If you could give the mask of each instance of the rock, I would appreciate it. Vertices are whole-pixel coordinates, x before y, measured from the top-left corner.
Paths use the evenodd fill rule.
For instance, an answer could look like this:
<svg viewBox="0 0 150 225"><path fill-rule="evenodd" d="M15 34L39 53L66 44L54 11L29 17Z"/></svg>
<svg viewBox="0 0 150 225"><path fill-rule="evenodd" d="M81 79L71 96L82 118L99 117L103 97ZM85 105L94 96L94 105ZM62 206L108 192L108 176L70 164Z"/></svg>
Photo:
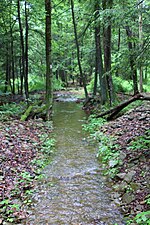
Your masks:
<svg viewBox="0 0 150 225"><path fill-rule="evenodd" d="M0 181L2 182L4 180L4 176L0 176Z"/></svg>
<svg viewBox="0 0 150 225"><path fill-rule="evenodd" d="M12 225L12 223L8 222L3 222L3 225Z"/></svg>
<svg viewBox="0 0 150 225"><path fill-rule="evenodd" d="M120 193L124 192L126 190L127 184L127 183L123 181L124 182L122 182L119 184L114 185L113 188L114 190Z"/></svg>
<svg viewBox="0 0 150 225"><path fill-rule="evenodd" d="M122 180L125 178L126 174L127 173L118 173L116 176Z"/></svg>
<svg viewBox="0 0 150 225"><path fill-rule="evenodd" d="M125 193L122 197L122 201L126 203L126 204L130 204L131 202L135 200L135 198L134 194L130 193Z"/></svg>
<svg viewBox="0 0 150 225"><path fill-rule="evenodd" d="M139 183L131 182L130 184L130 188L131 187L133 191L137 191L141 186Z"/></svg>
<svg viewBox="0 0 150 225"><path fill-rule="evenodd" d="M133 178L136 173L136 171L132 171L128 172L124 178L124 180L128 183L130 183L131 182Z"/></svg>
<svg viewBox="0 0 150 225"><path fill-rule="evenodd" d="M109 167L116 167L114 166L118 165L118 160L110 160L109 163Z"/></svg>
<svg viewBox="0 0 150 225"><path fill-rule="evenodd" d="M126 154L124 152L120 152L119 158L120 160L124 160L126 158Z"/></svg>

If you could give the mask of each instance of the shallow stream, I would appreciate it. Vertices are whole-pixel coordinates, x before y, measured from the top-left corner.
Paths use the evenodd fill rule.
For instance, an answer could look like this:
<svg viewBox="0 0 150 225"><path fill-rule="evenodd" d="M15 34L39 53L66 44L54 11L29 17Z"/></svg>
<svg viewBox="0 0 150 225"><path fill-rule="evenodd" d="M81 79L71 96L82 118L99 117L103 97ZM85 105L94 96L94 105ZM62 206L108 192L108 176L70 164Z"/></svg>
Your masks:
<svg viewBox="0 0 150 225"><path fill-rule="evenodd" d="M56 102L54 108L54 118L53 116L55 138L57 142L56 145L56 153L52 163L48 166L46 168L44 172L46 176L44 180L38 186L39 191L34 197L35 204L32 209L27 224L32 225L94 225L98 224L103 225L123 225L122 216L113 202L110 197L112 191L107 188L105 179L101 173L100 165L96 158L96 148L88 143L82 130L82 125L85 120L85 115L80 106L74 102Z"/></svg>

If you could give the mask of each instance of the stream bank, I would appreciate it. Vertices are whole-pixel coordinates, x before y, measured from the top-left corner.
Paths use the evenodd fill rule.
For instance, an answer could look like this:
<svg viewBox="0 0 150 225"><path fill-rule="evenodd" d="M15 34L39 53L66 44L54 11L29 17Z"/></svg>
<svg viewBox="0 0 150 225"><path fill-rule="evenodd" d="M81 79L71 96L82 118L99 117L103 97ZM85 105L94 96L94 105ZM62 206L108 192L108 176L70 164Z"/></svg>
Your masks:
<svg viewBox="0 0 150 225"><path fill-rule="evenodd" d="M114 140L114 145L118 146L117 151L119 155L118 161L108 160L106 167L107 171L116 170L115 176L111 179L111 186L115 192L115 193L112 197L117 203L119 199L121 209L123 213L127 219L127 221L131 220L133 224L137 224L150 225L150 206L150 147L150 105L148 101L140 106L134 108L115 120L108 123L102 126L99 131L108 137L112 137Z"/></svg>

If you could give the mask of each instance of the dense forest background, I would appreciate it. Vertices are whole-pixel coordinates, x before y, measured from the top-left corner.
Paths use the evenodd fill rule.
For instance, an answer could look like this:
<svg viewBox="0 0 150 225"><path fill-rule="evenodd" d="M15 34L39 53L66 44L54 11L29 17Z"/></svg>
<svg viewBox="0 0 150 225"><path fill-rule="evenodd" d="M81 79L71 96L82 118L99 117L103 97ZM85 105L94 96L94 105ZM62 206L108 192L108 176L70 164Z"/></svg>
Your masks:
<svg viewBox="0 0 150 225"><path fill-rule="evenodd" d="M0 0L0 93L24 94L28 100L30 91L50 89L57 90L72 84L84 87L85 97L88 98L89 93L100 96L102 105L109 101L110 106L115 99L115 93L119 91L124 92L129 92L136 95L138 92L149 91L147 85L150 70L149 65L150 60L149 49L149 22L150 4L148 0L144 0L122 1L118 0L114 1L110 0L93 1L89 0L73 0L69 1L61 0L52 1L30 0L26 1L20 0Z"/></svg>

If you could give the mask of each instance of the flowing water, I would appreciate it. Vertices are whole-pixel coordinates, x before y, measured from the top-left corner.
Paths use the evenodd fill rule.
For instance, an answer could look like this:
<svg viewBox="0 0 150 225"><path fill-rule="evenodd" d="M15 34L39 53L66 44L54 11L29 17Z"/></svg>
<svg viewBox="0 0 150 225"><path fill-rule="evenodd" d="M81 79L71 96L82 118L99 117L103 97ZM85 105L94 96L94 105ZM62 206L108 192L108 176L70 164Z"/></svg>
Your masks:
<svg viewBox="0 0 150 225"><path fill-rule="evenodd" d="M110 198L111 191L106 187L105 180L101 173L100 166L96 158L96 148L88 144L82 130L82 125L85 120L85 115L80 106L74 102L56 102L54 108L54 116L53 120L54 124L54 132L56 135L56 153L52 163L46 167L45 171L46 178L38 186L39 191L34 197L35 205L31 211L27 224L32 225L94 225L98 224L103 225L123 225L122 217L117 208Z"/></svg>

